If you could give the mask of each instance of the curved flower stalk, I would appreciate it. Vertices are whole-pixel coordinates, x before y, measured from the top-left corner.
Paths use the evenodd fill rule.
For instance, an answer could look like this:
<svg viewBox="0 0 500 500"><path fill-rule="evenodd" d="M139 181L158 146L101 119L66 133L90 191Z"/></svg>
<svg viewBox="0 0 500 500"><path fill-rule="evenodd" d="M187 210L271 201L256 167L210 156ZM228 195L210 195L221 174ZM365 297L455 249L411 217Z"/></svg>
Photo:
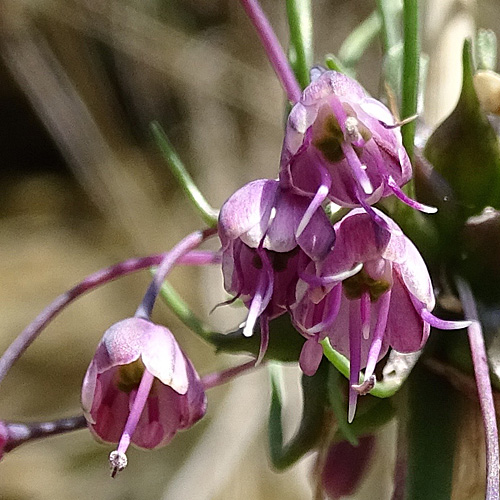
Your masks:
<svg viewBox="0 0 500 500"><path fill-rule="evenodd" d="M0 421L0 461L4 454L10 452L23 444L36 440L74 431L85 428L87 424L84 415L78 415L73 417L65 418L42 422L10 422Z"/></svg>
<svg viewBox="0 0 500 500"><path fill-rule="evenodd" d="M181 350L171 332L166 328L151 322L150 317L163 282L170 271L183 257L215 233L215 228L197 231L187 236L165 255L134 316L116 323L105 332L86 374L82 388L82 406L90 428L97 437L104 441L118 442L118 449L110 454L112 476L127 466L126 451L131 442L141 447L150 449L167 444L178 430L190 427L204 415L206 408L206 399L203 385L189 360Z"/></svg>
<svg viewBox="0 0 500 500"><path fill-rule="evenodd" d="M168 253L163 254L157 254L141 258L132 258L109 267L100 270L88 276L75 286L59 296L36 317L17 337L0 357L0 384L13 365L50 322L63 310L79 297L95 289L100 286L131 273L164 263ZM192 251L183 255L177 260L177 264L192 265L220 264L220 254L208 251Z"/></svg>
<svg viewBox="0 0 500 500"><path fill-rule="evenodd" d="M142 448L153 449L167 444L179 430L189 428L203 416L206 410L206 398L202 382L191 363L180 348L171 332L166 328L141 318L128 318L113 325L105 332L85 376L82 389L82 405L89 427L95 436L105 442L118 443L118 449L109 456L114 475L125 467L127 462L125 453L131 442Z"/></svg>
<svg viewBox="0 0 500 500"><path fill-rule="evenodd" d="M300 271L309 263L322 259L332 247L335 239L334 229L323 211L317 211L313 214L305 231L297 237L297 229L308 207L308 200L282 187L277 180L260 179L249 183L234 193L222 206L219 218L219 235L222 245L222 265L225 289L243 300L249 311L243 334L251 337L257 317L261 316L262 334L261 357L267 345L267 320L281 315L295 303L295 290Z"/></svg>
<svg viewBox="0 0 500 500"><path fill-rule="evenodd" d="M300 227L304 228L311 214L327 198L344 207L363 207L381 224L385 223L370 209L372 205L382 198L393 194L411 207L431 213L437 210L410 199L399 188L409 181L412 175L411 164L402 142L399 126L392 114L381 102L368 96L364 90L356 81L341 73L317 68L312 74L315 79L304 91L300 100L293 108L288 118L281 159L280 180L296 192L312 198L311 205Z"/></svg>
<svg viewBox="0 0 500 500"><path fill-rule="evenodd" d="M338 238L333 249L323 261L309 264L302 274L297 286L297 303L291 308L294 322L306 339L300 361L303 370L307 375L315 372L323 354L318 342L328 336L333 348L350 359L350 370L349 421L353 421L358 394L367 394L375 384L374 372L376 364L386 353L389 347L403 353L415 352L423 347L429 335L431 326L442 329L457 329L467 327L470 322L441 320L432 314L435 303L431 280L425 264L417 249L392 220L376 209L376 216L383 220L387 229L378 224L362 209L355 209L334 226ZM365 367L365 381L359 385L360 370Z"/></svg>

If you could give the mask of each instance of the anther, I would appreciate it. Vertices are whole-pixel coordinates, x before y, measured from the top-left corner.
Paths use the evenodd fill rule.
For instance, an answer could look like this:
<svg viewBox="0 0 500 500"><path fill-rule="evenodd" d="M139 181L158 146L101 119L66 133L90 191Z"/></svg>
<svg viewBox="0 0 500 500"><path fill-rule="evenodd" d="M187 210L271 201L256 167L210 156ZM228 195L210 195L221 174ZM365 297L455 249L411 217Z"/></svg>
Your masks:
<svg viewBox="0 0 500 500"><path fill-rule="evenodd" d="M354 117L348 116L345 121L345 131L348 138L350 142L354 142L358 141L362 138L358 127L359 121Z"/></svg>
<svg viewBox="0 0 500 500"><path fill-rule="evenodd" d="M109 461L111 469L111 477L114 478L118 472L120 472L126 468L128 461L127 456L123 453L116 450L110 453L109 457Z"/></svg>

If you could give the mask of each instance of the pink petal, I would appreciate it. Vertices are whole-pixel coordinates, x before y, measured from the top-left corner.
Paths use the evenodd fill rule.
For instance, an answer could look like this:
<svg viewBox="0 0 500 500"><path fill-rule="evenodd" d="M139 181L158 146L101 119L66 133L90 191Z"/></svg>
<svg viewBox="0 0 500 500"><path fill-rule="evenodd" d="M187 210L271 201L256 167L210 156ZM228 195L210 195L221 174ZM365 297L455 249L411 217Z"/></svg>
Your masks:
<svg viewBox="0 0 500 500"><path fill-rule="evenodd" d="M305 375L311 376L315 374L318 368L322 358L323 354L323 350L316 337L314 337L307 340L304 344L302 348L299 360L300 369L301 368Z"/></svg>

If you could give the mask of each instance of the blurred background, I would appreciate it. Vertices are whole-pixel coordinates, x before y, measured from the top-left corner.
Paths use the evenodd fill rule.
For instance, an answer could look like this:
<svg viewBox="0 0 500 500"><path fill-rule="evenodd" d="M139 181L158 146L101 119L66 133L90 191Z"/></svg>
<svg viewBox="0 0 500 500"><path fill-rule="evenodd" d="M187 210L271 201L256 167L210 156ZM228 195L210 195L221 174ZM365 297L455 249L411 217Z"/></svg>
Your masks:
<svg viewBox="0 0 500 500"><path fill-rule="evenodd" d="M126 258L164 251L190 232L202 226L173 179L152 140L148 124L159 121L210 203L218 207L235 189L255 178L276 176L283 132L284 96L252 28L237 0L0 0L0 279L0 348L4 350L15 337L55 297L92 272ZM189 432L178 435L166 449L150 452L130 450L128 469L111 481L106 458L112 448L96 444L86 430L21 447L0 463L0 500L116 499L221 500L236 499L308 499L314 489L310 474L315 460L312 455L286 473L273 473L269 467L265 437L269 390L265 369L210 392L208 417ZM101 335L112 323L133 313L149 281L148 273L123 278L82 298L56 319L11 371L1 388L0 415L5 420L43 420L78 414L80 384ZM500 23L500 8L495 0L469 1L444 0L430 3L423 11L424 49L431 55L425 117L431 125L444 117L455 104L459 87L461 40L478 26L495 29ZM373 0L313 0L317 63L321 63L326 53L337 52L343 39L376 7ZM205 270L179 269L172 276L173 284L194 309L204 315L225 297L219 268ZM219 356L183 327L161 302L155 310L155 319L169 326L202 374L238 363L246 358ZM377 449L379 460L359 498L387 499L394 460L393 427L384 430ZM363 57L358 77L373 95L381 95L381 46L375 42ZM289 366L285 372L288 391L286 420L291 433L300 413L297 369ZM284 1L262 0L262 4L284 45L288 44ZM224 332L238 324L244 312L223 307L209 317L212 324Z"/></svg>

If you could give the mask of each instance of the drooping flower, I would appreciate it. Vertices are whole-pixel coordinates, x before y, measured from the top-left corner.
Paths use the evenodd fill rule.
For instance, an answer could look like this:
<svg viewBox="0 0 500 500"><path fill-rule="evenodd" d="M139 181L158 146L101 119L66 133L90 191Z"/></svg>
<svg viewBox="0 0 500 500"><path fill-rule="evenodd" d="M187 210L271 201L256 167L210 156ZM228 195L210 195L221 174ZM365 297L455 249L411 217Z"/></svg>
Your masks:
<svg viewBox="0 0 500 500"><path fill-rule="evenodd" d="M299 330L307 339L300 359L301 367L306 374L314 373L321 359L322 352L318 342L328 336L333 348L350 359L350 370L349 422L354 416L357 395L367 393L373 386L375 365L385 354L390 346L401 353L415 352L423 347L429 335L430 326L442 329L458 329L467 326L468 322L440 320L431 314L435 301L431 280L425 264L417 249L392 220L376 209L377 217L382 218L387 229L377 223L362 209L354 209L335 225L337 238L335 246L323 261L309 264L302 274L297 286L297 302L292 308L293 319ZM360 370L366 366L364 383L359 384Z"/></svg>
<svg viewBox="0 0 500 500"><path fill-rule="evenodd" d="M6 450L6 446L7 446L9 438L9 434L7 426L1 421L0 422L0 460L1 460Z"/></svg>
<svg viewBox="0 0 500 500"><path fill-rule="evenodd" d="M310 216L327 197L342 207L364 207L379 223L383 223L371 209L371 205L388 195L394 194L412 207L429 212L436 212L433 208L424 206L408 198L399 188L411 179L412 171L410 161L402 142L399 126L391 112L379 101L368 96L364 90L356 81L341 73L315 68L312 82L304 91L300 100L293 108L288 119L281 159L280 180L295 191L312 198L311 205L300 227L299 233L306 226Z"/></svg>
<svg viewBox="0 0 500 500"><path fill-rule="evenodd" d="M320 478L322 487L328 498L334 500L355 494L359 487L367 470L374 453L376 443L374 435L367 435L360 438L357 447L346 441L332 443L328 450L324 463L320 472Z"/></svg>
<svg viewBox="0 0 500 500"><path fill-rule="evenodd" d="M243 333L250 337L257 318L261 315L262 337L262 347L265 351L267 320L280 315L290 308L295 301L295 291L299 269L304 268L308 263L323 258L331 248L335 239L334 228L323 211L319 210L314 213L306 229L297 237L297 229L309 204L308 199L283 188L277 180L260 179L249 183L238 190L225 202L221 209L219 219L219 234L222 245L222 266L225 290L240 297L250 310Z"/></svg>
<svg viewBox="0 0 500 500"><path fill-rule="evenodd" d="M90 429L95 436L104 442L119 443L117 451L112 453L110 460L115 473L126 466L125 452L131 442L140 447L150 449L165 445L173 438L177 431L191 427L203 416L206 410L206 398L203 386L192 364L180 348L171 332L166 328L141 318L128 318L113 325L107 330L99 344L95 355L87 371L82 388L82 406Z"/></svg>

